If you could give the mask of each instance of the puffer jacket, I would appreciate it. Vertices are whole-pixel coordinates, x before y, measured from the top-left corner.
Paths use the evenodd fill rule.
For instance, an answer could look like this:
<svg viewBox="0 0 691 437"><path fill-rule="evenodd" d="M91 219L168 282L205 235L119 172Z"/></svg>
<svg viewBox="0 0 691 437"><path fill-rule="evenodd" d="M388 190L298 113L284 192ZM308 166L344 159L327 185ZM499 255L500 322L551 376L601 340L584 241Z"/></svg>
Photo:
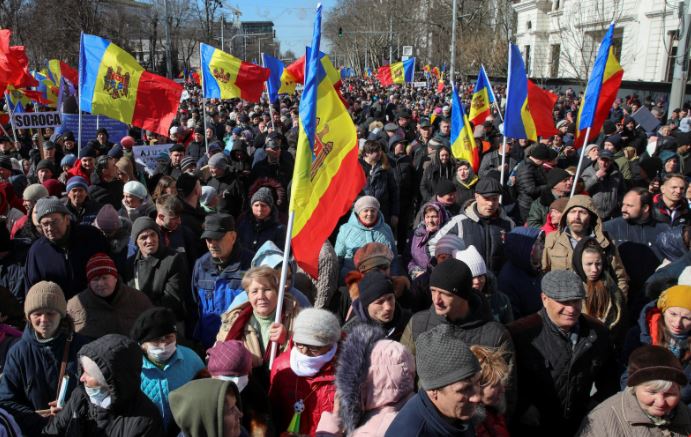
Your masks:
<svg viewBox="0 0 691 437"><path fill-rule="evenodd" d="M545 172L542 166L537 164L529 158L525 158L517 168L516 173L516 183L518 195L517 202L519 207L522 220L527 220L532 202L540 196L543 192L547 190L547 181Z"/></svg>
<svg viewBox="0 0 691 437"><path fill-rule="evenodd" d="M498 276L498 286L509 298L515 320L534 313L542 309L541 292L541 277L538 266L531 264L531 257L540 234L539 230L533 228L517 227L507 235L505 250L507 260L504 264Z"/></svg>
<svg viewBox="0 0 691 437"><path fill-rule="evenodd" d="M655 246L659 252L663 260L666 260L671 262L675 261L684 256L689 250L687 245L683 237L683 227L676 227L674 228L668 229L658 234L655 241Z"/></svg>
<svg viewBox="0 0 691 437"><path fill-rule="evenodd" d="M221 314L229 308L235 298L243 292L241 284L243 274L240 263L239 252L236 245L231 254L229 262L224 266L217 265L212 258L210 253L206 253L196 261L192 277L192 284L195 301L197 302L198 321L193 337L207 348L212 346L221 324Z"/></svg>
<svg viewBox="0 0 691 437"><path fill-rule="evenodd" d="M505 236L514 228L514 224L501 207L496 216L489 218L481 218L476 207L476 201L472 201L467 205L462 213L454 217L431 238L428 243L430 255L434 256L437 242L444 236L450 233L459 237L468 245L473 245L484 258L487 269L495 273L499 272L505 260L504 249Z"/></svg>
<svg viewBox="0 0 691 437"><path fill-rule="evenodd" d="M43 435L72 437L91 436L124 437L154 437L164 435L160 416L155 406L140 389L140 378L142 353L138 345L127 337L116 334L109 334L96 341L81 348L78 354L89 358L97 364L107 383L111 398L111 405L106 409L92 404L82 385L75 389L65 406L49 423L43 430Z"/></svg>
<svg viewBox="0 0 691 437"><path fill-rule="evenodd" d="M360 164L366 177L366 183L363 189L364 195L373 196L380 202L380 211L383 215L386 222L390 223L391 216L398 216L400 212L400 202L398 185L396 181L394 171L387 163L386 167L380 162L373 167L369 165L366 161L360 158Z"/></svg>
<svg viewBox="0 0 691 437"><path fill-rule="evenodd" d="M442 179L446 179L451 181L454 179L456 170L453 157L449 161L447 164L441 164L439 157L439 152L446 149L450 153L450 148L447 146L440 146L437 150L434 157L428 166L424 169L421 180L420 187L420 193L423 199L430 199L435 193L435 185Z"/></svg>
<svg viewBox="0 0 691 437"><path fill-rule="evenodd" d="M411 276L416 272L425 271L430 265L431 257L428 251L427 243L435 235L437 231L433 232L427 231L424 221L424 211L429 208L434 208L437 212L440 218L439 229L443 227L448 220L445 208L435 202L428 202L421 207L422 215L422 220L416 224L411 238L410 247L410 253L411 259L408 265L408 271Z"/></svg>
<svg viewBox="0 0 691 437"><path fill-rule="evenodd" d="M544 249L542 257L542 268L544 272L555 270L572 270L573 260L572 262L573 249L567 229L566 220L568 211L574 207L581 207L591 212L591 221L592 235L604 250L619 288L626 297L629 289L628 276L615 245L604 232L602 221L590 197L581 195L576 195L569 200L562 215L559 226L559 231L550 233L546 236Z"/></svg>
<svg viewBox="0 0 691 437"><path fill-rule="evenodd" d="M680 258L664 267L660 268L652 275L647 279L645 286L645 293L648 298L657 299L660 293L670 286L678 284L683 273L688 270L691 265L691 252L688 252Z"/></svg>
<svg viewBox="0 0 691 437"><path fill-rule="evenodd" d="M653 199L653 204L654 204L652 213L656 221L667 224L673 227L686 224L691 222L691 210L687 202L681 201L677 211L676 210L674 221L672 218L670 209L665 205L661 194L656 194Z"/></svg>
<svg viewBox="0 0 691 437"><path fill-rule="evenodd" d="M176 426L173 419L168 400L170 392L182 386L196 377L205 367L204 363L194 351L178 344L175 352L163 367L159 367L148 359L144 354L142 358L142 366L140 387L142 391L156 406L163 421L164 428L169 431Z"/></svg>
<svg viewBox="0 0 691 437"><path fill-rule="evenodd" d="M514 421L516 425L531 423L535 425L522 429L521 435L572 435L578 428L579 423L587 413L593 401L598 402L614 394L618 389L616 381L616 366L610 344L608 331L600 322L582 314L578 322L578 337L575 345L557 329L543 310L514 322L508 326L516 348L516 359L518 383L518 404ZM596 395L591 397L593 383L597 389ZM531 412L540 413L533 418ZM530 420L523 415L531 415Z"/></svg>
<svg viewBox="0 0 691 437"><path fill-rule="evenodd" d="M46 343L41 343L37 340L35 332L29 324L25 327L20 341L11 348L5 362L4 372L0 382L0 407L11 413L27 436L40 435L41 428L49 421L34 412L49 408L48 403L57 399L59 372L65 349L66 341L70 339L65 375L70 376L66 395L69 396L78 384L78 373L77 354L80 348L89 341L86 338L74 333L70 319L64 319L61 328L52 340Z"/></svg>
<svg viewBox="0 0 691 437"><path fill-rule="evenodd" d="M300 434L315 435L320 418L324 412L333 411L336 391L335 378L336 364L339 356L338 351L330 362L325 364L316 375L309 377L299 377L292 370L290 366L290 355L293 345L291 340L287 349L275 359L271 371L269 396L277 430L280 434L287 429L295 411L294 404L301 399L304 403L304 410L301 415L300 422Z"/></svg>
<svg viewBox="0 0 691 437"><path fill-rule="evenodd" d="M264 220L257 220L255 216L250 212L239 219L237 227L238 242L245 250L246 255L249 259L244 260L244 263L249 263L260 247L267 241L271 241L279 247L283 247L286 230L284 225L278 222L278 212L275 206L272 210L270 217Z"/></svg>
<svg viewBox="0 0 691 437"><path fill-rule="evenodd" d="M635 396L633 388L628 388L612 396L593 409L583 421L577 435L579 437L599 437L603 436L614 437L686 437L691 434L691 415L688 409L682 403L672 411L670 423L662 426L654 425L640 407L639 403Z"/></svg>
<svg viewBox="0 0 691 437"><path fill-rule="evenodd" d="M379 218L376 224L370 228L364 226L358 218L357 214L353 211L347 223L343 224L339 230L335 246L335 251L341 262L341 277L345 277L347 273L355 269L353 258L356 251L361 247L370 242L378 242L387 245L396 255L396 240L390 227L385 222L383 214L379 212Z"/></svg>
<svg viewBox="0 0 691 437"><path fill-rule="evenodd" d="M596 174L599 169L598 162L583 170L583 178L585 185L585 190L591 195L594 204L601 217L608 219L614 215L618 215L618 209L621 201L626 191L624 182L624 178L615 165L611 165L607 170L606 175L602 178L598 178Z"/></svg>
<svg viewBox="0 0 691 437"><path fill-rule="evenodd" d="M343 342L336 374L337 393L340 404L338 416L328 411L322 414L317 431L317 436L336 436L347 435L353 437L382 436L410 397L414 394L415 364L413 355L400 343L385 339L383 331L379 328L371 325L361 324L354 328Z"/></svg>
<svg viewBox="0 0 691 437"><path fill-rule="evenodd" d="M472 424L469 422L455 421L451 422L445 417L441 415L424 390L419 390L405 405L396 416L384 435L386 437L446 437L450 436L459 437L474 437L475 433Z"/></svg>

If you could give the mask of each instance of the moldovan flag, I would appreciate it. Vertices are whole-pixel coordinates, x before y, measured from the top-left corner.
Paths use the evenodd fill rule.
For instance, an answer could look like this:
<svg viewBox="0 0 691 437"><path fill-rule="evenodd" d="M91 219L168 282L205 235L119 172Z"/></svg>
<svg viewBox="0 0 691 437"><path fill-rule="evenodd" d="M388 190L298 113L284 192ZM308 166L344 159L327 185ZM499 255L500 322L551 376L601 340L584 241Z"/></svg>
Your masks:
<svg viewBox="0 0 691 437"><path fill-rule="evenodd" d="M476 126L483 124L486 119L490 114L490 106L494 101L494 96L490 84L483 66L481 66L473 93L470 106L469 120Z"/></svg>
<svg viewBox="0 0 691 437"><path fill-rule="evenodd" d="M527 78L523 61L517 45L511 44L509 55L509 71L507 89L507 100L504 119L504 135L509 138L520 139L529 139L536 142L538 136L551 136L557 133L552 112L558 96L550 92L543 90Z"/></svg>
<svg viewBox="0 0 691 437"><path fill-rule="evenodd" d="M454 87L452 89L452 102L451 125L450 136L451 150L453 155L456 159L468 161L477 174L479 167L479 153L471 127L463 106Z"/></svg>
<svg viewBox="0 0 691 437"><path fill-rule="evenodd" d="M358 160L358 145L356 129L350 116L335 90L320 59L319 52L321 21L321 6L317 6L312 47L306 51L305 86L299 108L299 131L289 210L295 216L291 237L294 256L299 265L314 278L318 277L318 257L323 244L336 226L340 217L348 211L357 195L364 188L365 178Z"/></svg>
<svg viewBox="0 0 691 437"><path fill-rule="evenodd" d="M201 52L202 87L204 91L204 98L214 98L223 99L240 98L249 102L259 102L264 88L264 82L270 77L270 70L251 63L245 62L233 56L206 44L200 42Z"/></svg>
<svg viewBox="0 0 691 437"><path fill-rule="evenodd" d="M414 57L405 61L394 63L380 67L377 72L376 76L382 86L389 86L395 84L403 84L407 82L412 82L414 78L415 60Z"/></svg>
<svg viewBox="0 0 691 437"><path fill-rule="evenodd" d="M69 80L73 85L77 85L79 81L78 76L78 71L67 64L66 63L56 59L52 59L48 61L48 75L51 80L56 84L60 84L62 76Z"/></svg>
<svg viewBox="0 0 691 437"><path fill-rule="evenodd" d="M602 41L588 82L582 104L580 108L577 120L577 136L574 144L577 148L583 145L587 128L591 128L591 138L597 137L605 121L608 117L611 108L622 82L624 71L615 56L612 45L612 41L615 23L611 23L609 28Z"/></svg>
<svg viewBox="0 0 691 437"><path fill-rule="evenodd" d="M304 84L305 78L305 57L304 55L288 66L286 68L284 72L285 79L288 84L292 81L293 90L294 92L294 85L298 83ZM332 64L329 57L321 51L319 58L326 74L327 78L340 93L341 81L341 74Z"/></svg>
<svg viewBox="0 0 691 437"><path fill-rule="evenodd" d="M94 114L103 115L165 136L169 136L169 128L177 112L183 87L171 80L151 73L143 69L129 53L107 40L94 35L82 34L80 52L79 75L79 95L81 110Z"/></svg>
<svg viewBox="0 0 691 437"><path fill-rule="evenodd" d="M278 97L282 84L281 78L285 69L282 61L265 53L262 53L262 62L265 67L269 69L270 73L269 77L267 80L267 90L270 103L275 103Z"/></svg>

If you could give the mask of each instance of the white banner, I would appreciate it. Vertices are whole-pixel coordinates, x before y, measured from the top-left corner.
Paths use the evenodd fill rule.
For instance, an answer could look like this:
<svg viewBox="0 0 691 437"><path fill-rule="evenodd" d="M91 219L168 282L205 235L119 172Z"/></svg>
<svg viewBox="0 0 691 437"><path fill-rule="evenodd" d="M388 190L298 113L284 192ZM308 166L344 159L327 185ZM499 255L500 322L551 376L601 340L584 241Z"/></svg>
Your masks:
<svg viewBox="0 0 691 437"><path fill-rule="evenodd" d="M11 121L15 129L32 129L52 127L57 127L61 125L61 114L58 112L36 112L34 113L17 113L13 114Z"/></svg>
<svg viewBox="0 0 691 437"><path fill-rule="evenodd" d="M413 82L412 84L414 88L422 88L427 87L427 82L423 81L419 81L417 82Z"/></svg>
<svg viewBox="0 0 691 437"><path fill-rule="evenodd" d="M156 169L157 164L156 159L160 153L168 153L173 144L158 144L154 145L136 145L132 147L132 153L135 161L145 166L148 170L152 171Z"/></svg>

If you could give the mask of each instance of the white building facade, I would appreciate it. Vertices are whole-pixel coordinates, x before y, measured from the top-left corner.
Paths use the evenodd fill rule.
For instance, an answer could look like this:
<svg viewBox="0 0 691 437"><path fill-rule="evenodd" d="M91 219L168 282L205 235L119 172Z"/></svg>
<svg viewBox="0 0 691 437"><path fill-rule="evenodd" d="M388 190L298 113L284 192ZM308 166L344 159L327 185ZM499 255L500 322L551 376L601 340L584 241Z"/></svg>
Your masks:
<svg viewBox="0 0 691 437"><path fill-rule="evenodd" d="M515 41L522 53L529 76L536 78L564 78L585 80L592 65L600 42L611 21L615 20L614 46L616 54L624 70L624 81L667 82L671 80L676 54L678 33L681 25L679 17L679 0L514 0L513 5L517 18Z"/></svg>

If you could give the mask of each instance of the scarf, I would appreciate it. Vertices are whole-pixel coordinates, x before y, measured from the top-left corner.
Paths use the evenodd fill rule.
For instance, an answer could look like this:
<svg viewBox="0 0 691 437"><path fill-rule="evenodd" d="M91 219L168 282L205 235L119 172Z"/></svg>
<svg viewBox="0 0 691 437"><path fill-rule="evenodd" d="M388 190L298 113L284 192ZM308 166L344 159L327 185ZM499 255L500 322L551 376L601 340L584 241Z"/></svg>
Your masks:
<svg viewBox="0 0 691 437"><path fill-rule="evenodd" d="M337 344L334 344L333 346L326 354L314 357L302 354L296 347L291 347L290 362L290 368L298 377L314 377L321 369L325 365L333 359L337 350Z"/></svg>

